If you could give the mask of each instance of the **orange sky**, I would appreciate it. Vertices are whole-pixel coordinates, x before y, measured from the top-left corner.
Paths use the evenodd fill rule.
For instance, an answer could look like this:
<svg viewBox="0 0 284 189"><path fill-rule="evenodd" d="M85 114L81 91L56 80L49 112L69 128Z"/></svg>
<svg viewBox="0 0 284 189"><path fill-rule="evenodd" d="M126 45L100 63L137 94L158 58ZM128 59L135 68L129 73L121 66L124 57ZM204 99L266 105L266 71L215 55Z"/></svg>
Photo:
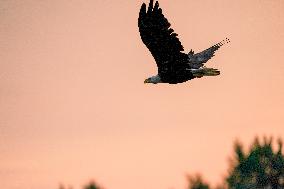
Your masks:
<svg viewBox="0 0 284 189"><path fill-rule="evenodd" d="M228 158L232 153L233 141L238 138L247 144L257 135L265 134L280 137L284 136L283 122L284 112L284 65L283 61L284 43L284 2L280 0L241 0L237 1L221 0L175 0L160 0L160 4L187 51L191 50L200 51L227 37L231 39L231 43L221 48L206 66L220 69L221 76L197 79L177 85L144 85L143 80L157 72L153 58L140 39L137 26L137 18L142 1L126 0L115 1L111 0L51 0L47 1L27 0L0 0L0 145L0 183L2 189L56 189L60 183L70 184L78 189L93 177L107 189L153 189L184 188L186 184L184 174L200 172L212 183L217 183L226 172L228 165Z"/></svg>

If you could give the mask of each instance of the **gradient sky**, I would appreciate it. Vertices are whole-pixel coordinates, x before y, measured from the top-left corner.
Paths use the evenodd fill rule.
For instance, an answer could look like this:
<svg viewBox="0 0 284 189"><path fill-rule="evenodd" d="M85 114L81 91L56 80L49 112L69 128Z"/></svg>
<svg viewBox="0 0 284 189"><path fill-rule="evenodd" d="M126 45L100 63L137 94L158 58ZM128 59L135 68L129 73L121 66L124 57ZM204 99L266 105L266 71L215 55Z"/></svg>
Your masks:
<svg viewBox="0 0 284 189"><path fill-rule="evenodd" d="M140 39L137 26L137 18L142 1L138 0L48 0L0 0L0 184L2 189L57 189L60 183L69 184L78 189L91 179L95 179L107 189L154 189L185 188L186 184L185 174L200 172L206 179L214 184L218 183L226 172L228 167L228 159L232 154L233 142L238 138L246 144L250 143L256 135L272 135L276 137L284 137L284 64L283 60L284 44L284 0L278 0L197 0L159 0L164 13L177 33L186 50L200 51L227 37L231 39L231 43L221 48L206 66L220 69L221 76L197 79L177 85L158 84L160 85L143 84L144 79L155 74L157 70L153 58Z"/></svg>

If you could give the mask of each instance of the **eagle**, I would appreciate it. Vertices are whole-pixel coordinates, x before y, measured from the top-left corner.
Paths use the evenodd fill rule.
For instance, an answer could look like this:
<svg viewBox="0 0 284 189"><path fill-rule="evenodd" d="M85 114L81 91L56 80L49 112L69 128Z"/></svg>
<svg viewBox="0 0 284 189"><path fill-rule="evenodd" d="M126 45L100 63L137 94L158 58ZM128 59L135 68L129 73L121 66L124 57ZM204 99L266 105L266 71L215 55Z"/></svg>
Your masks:
<svg viewBox="0 0 284 189"><path fill-rule="evenodd" d="M143 83L153 83L151 84L164 83L175 84L182 83L195 78L200 78L204 76L216 76L220 74L218 69L204 67L204 65L208 60L214 56L215 51L219 49L223 45L231 41L228 38L198 53L194 53L192 49L186 54L182 45L177 36L178 36L171 27L171 25L165 17L159 5L158 1L156 1L154 6L154 1L150 0L148 10L145 3L142 4L139 14L138 25L140 36L143 42L149 50L154 58L158 68L158 74L148 78Z"/></svg>

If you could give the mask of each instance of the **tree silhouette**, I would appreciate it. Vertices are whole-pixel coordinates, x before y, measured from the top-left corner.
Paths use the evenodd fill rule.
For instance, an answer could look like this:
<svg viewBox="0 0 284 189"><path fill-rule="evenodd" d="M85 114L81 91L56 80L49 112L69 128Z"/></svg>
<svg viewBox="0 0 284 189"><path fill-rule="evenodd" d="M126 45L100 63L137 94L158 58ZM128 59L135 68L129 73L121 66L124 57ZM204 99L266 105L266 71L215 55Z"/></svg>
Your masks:
<svg viewBox="0 0 284 189"><path fill-rule="evenodd" d="M284 156L282 152L282 148L283 144L280 138L277 142L278 145L276 150L273 150L272 137L268 139L265 136L263 142L260 142L258 138L256 137L253 143L247 152L244 150L243 146L240 142L236 142L234 148L234 154L228 174L222 183L214 189L284 189ZM198 174L193 176L187 176L188 184L187 189L211 189L210 185L204 181L201 175ZM96 182L92 181L82 189L103 189ZM65 187L61 184L59 188L61 189L65 189Z"/></svg>
<svg viewBox="0 0 284 189"><path fill-rule="evenodd" d="M210 187L208 183L204 181L201 175L198 174L194 176L189 176L188 174L187 178L189 185L188 184L188 189L209 189Z"/></svg>
<svg viewBox="0 0 284 189"><path fill-rule="evenodd" d="M278 139L278 150L276 151L273 150L272 142L272 138L268 139L265 136L263 144L258 140L260 139L256 138L248 153L245 153L242 145L239 141L235 145L235 156L230 169L229 174L226 180L228 184L228 189L247 189L252 188L263 189L261 188L284 189L284 157L282 153L282 141Z"/></svg>
<svg viewBox="0 0 284 189"><path fill-rule="evenodd" d="M103 189L97 185L99 184L97 184L93 181L91 181L88 185L83 188L86 189Z"/></svg>

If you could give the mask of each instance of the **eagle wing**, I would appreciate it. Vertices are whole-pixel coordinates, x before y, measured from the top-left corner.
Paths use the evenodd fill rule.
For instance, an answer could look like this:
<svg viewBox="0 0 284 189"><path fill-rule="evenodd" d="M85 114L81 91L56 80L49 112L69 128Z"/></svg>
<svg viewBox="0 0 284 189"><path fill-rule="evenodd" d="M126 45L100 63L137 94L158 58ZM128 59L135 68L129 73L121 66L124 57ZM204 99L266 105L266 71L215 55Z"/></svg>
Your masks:
<svg viewBox="0 0 284 189"><path fill-rule="evenodd" d="M188 58L187 54L180 52L184 50L184 49L176 34L173 29L170 28L171 25L168 21L164 16L157 0L153 7L153 0L150 0L149 6L147 10L145 2L142 4L139 15L138 21L138 25L141 38L143 42L147 47L150 51L154 58L156 62L158 69L159 76L164 80L177 79L183 79L178 77L185 77L185 73L181 72L187 72L185 68L188 67Z"/></svg>
<svg viewBox="0 0 284 189"><path fill-rule="evenodd" d="M190 64L191 68L196 69L197 69L203 66L207 61L213 57L215 53L219 48L225 44L230 42L230 41L227 37L226 39L216 44L201 52L194 54L191 57L189 54L190 58Z"/></svg>

